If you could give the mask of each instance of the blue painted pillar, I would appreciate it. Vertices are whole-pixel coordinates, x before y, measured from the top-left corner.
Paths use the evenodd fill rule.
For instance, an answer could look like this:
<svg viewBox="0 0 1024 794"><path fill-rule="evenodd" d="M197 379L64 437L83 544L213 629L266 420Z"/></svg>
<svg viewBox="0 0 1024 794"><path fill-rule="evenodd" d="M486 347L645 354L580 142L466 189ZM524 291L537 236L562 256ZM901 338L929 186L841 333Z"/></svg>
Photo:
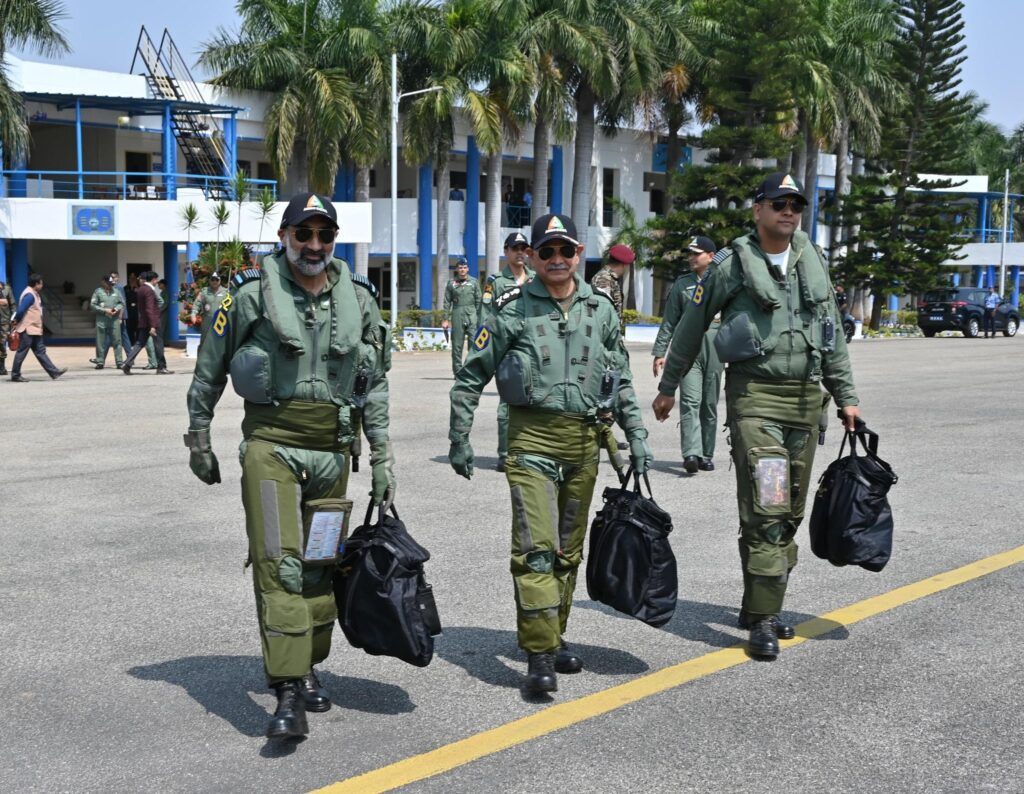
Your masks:
<svg viewBox="0 0 1024 794"><path fill-rule="evenodd" d="M229 117L224 120L223 132L225 144L226 176L229 178L233 177L237 169L237 126L235 114L233 112Z"/></svg>
<svg viewBox="0 0 1024 794"><path fill-rule="evenodd" d="M168 319L165 340L175 342L180 340L178 316L180 308L177 298L180 287L178 244L174 242L163 242L164 273L170 304L168 312Z"/></svg>
<svg viewBox="0 0 1024 794"><path fill-rule="evenodd" d="M10 241L12 265L11 283L12 291L17 301L21 293L28 285L29 268L27 250L27 240L21 239L14 239Z"/></svg>
<svg viewBox="0 0 1024 794"><path fill-rule="evenodd" d="M186 249L186 257L188 264L198 259L200 252L200 244L197 242L192 242L187 244Z"/></svg>
<svg viewBox="0 0 1024 794"><path fill-rule="evenodd" d="M972 281L975 287L984 287L983 278L983 270L981 266L972 266Z"/></svg>
<svg viewBox="0 0 1024 794"><path fill-rule="evenodd" d="M816 243L816 236L818 220L819 198L819 184L817 172L815 173L814 189L811 198L811 215L810 238L812 243Z"/></svg>
<svg viewBox="0 0 1024 794"><path fill-rule="evenodd" d="M550 164L551 191L550 202L550 212L556 214L561 214L563 205L563 183L564 179L563 162L563 149L561 145L554 145L552 148L552 156Z"/></svg>
<svg viewBox="0 0 1024 794"><path fill-rule="evenodd" d="M0 239L0 281L7 285L9 282L9 278L7 272L7 241L4 239Z"/></svg>
<svg viewBox="0 0 1024 794"><path fill-rule="evenodd" d="M988 214L988 197L983 195L979 200L979 216L978 220L979 232L978 242L987 242Z"/></svg>
<svg viewBox="0 0 1024 794"><path fill-rule="evenodd" d="M1007 237L1007 242L1014 242L1014 226L1013 221L1014 203L1014 199L1010 197L1009 204L1009 221L1007 229L1008 232Z"/></svg>
<svg viewBox="0 0 1024 794"><path fill-rule="evenodd" d="M77 160L78 199L84 198L83 154L82 126L81 117L81 108L80 99L76 98L75 107L76 150Z"/></svg>
<svg viewBox="0 0 1024 794"><path fill-rule="evenodd" d="M480 153L476 145L475 136L469 136L467 140L466 177L467 181L465 209L465 225L463 239L463 248L469 267L471 276L478 277L479 269L479 217L480 185Z"/></svg>
<svg viewBox="0 0 1024 794"><path fill-rule="evenodd" d="M0 143L0 197L6 197L3 171L4 155L4 151L2 143Z"/></svg>
<svg viewBox="0 0 1024 794"><path fill-rule="evenodd" d="M1020 294L1021 272L1021 266L1011 266L1010 271L1011 297L1010 300L1011 304L1018 306L1020 305Z"/></svg>
<svg viewBox="0 0 1024 794"><path fill-rule="evenodd" d="M13 172L8 181L8 196L13 198L26 197L27 193L27 161L24 156L13 164Z"/></svg>
<svg viewBox="0 0 1024 794"><path fill-rule="evenodd" d="M355 197L355 165L341 163L337 169L332 197L332 201L339 202L352 202ZM338 243L335 247L335 256L344 260L349 264L350 268L354 271L354 243Z"/></svg>
<svg viewBox="0 0 1024 794"><path fill-rule="evenodd" d="M176 140L173 133L171 108L170 103L164 103L162 134L162 152L163 182L166 200L176 200L176 186L177 148Z"/></svg>
<svg viewBox="0 0 1024 794"><path fill-rule="evenodd" d="M952 274L952 286L959 287L961 282L961 275L958 271Z"/></svg>
<svg viewBox="0 0 1024 794"><path fill-rule="evenodd" d="M894 312L898 311L900 307L899 302L899 295L889 295L888 307L890 311Z"/></svg>
<svg viewBox="0 0 1024 794"><path fill-rule="evenodd" d="M987 266L986 281L984 286L988 287L995 286L998 288L998 281L997 270L995 266Z"/></svg>
<svg viewBox="0 0 1024 794"><path fill-rule="evenodd" d="M420 308L426 310L432 308L433 280L433 252L432 248L433 228L432 195L433 170L431 164L423 164L418 170L418 202L417 206L419 223L417 238L419 265L419 281L418 304Z"/></svg>

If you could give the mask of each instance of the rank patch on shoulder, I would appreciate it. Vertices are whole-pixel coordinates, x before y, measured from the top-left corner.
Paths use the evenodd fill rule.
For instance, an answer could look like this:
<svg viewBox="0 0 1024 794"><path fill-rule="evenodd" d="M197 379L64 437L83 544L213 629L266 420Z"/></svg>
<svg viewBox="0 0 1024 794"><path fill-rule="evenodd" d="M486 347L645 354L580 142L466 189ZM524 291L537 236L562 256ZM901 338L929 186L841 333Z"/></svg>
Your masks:
<svg viewBox="0 0 1024 794"><path fill-rule="evenodd" d="M692 301L694 305L700 305L703 300L705 292L703 284L699 284L694 291Z"/></svg>
<svg viewBox="0 0 1024 794"><path fill-rule="evenodd" d="M480 326L473 341L473 345L476 350L483 350L488 346L491 339L491 334L489 330L486 326Z"/></svg>

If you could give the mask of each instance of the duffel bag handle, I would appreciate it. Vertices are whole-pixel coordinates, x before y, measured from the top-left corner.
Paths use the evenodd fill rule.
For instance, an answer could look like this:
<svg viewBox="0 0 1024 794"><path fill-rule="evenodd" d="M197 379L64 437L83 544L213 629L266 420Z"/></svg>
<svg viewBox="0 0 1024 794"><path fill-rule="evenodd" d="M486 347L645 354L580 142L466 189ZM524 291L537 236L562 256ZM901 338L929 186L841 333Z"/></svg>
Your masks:
<svg viewBox="0 0 1024 794"><path fill-rule="evenodd" d="M378 514L375 526L382 525L385 513L383 504L376 504L371 500L368 504L363 524L370 525L374 507L378 507ZM389 510L395 519L399 519L398 513L392 501Z"/></svg>
<svg viewBox="0 0 1024 794"><path fill-rule="evenodd" d="M633 492L642 496L643 492L640 486L641 477L647 489L647 497L653 501L653 495L647 471L640 475L631 463L624 473L621 470L616 472L619 478L620 483L620 487L624 488L628 487L628 483L631 477L633 480Z"/></svg>

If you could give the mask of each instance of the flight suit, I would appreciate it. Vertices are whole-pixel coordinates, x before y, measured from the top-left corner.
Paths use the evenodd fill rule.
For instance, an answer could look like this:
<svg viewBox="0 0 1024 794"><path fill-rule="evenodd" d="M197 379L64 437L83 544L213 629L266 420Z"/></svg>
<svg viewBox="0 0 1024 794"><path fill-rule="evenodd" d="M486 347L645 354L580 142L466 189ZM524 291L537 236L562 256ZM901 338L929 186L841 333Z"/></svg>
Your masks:
<svg viewBox="0 0 1024 794"><path fill-rule="evenodd" d="M213 315L223 300L228 294L228 289L223 285L214 291L209 287L203 288L196 297L192 307L192 317L201 320L201 333L204 337L211 322Z"/></svg>
<svg viewBox="0 0 1024 794"><path fill-rule="evenodd" d="M468 277L462 281L455 279L451 280L446 287L443 308L443 318L451 323L451 345L453 373L457 374L462 364L465 345L478 325L482 297L479 283L474 277Z"/></svg>
<svg viewBox="0 0 1024 794"><path fill-rule="evenodd" d="M99 286L94 292L90 301L90 305L97 316L96 323L96 360L97 366L104 366L108 348L113 347L116 366L120 368L123 364L123 356L121 342L121 325L125 307L123 300L118 292L112 288L108 290ZM119 310L117 314L113 316L106 314L109 309Z"/></svg>
<svg viewBox="0 0 1024 794"><path fill-rule="evenodd" d="M508 265L499 273L489 276L485 285L482 298L482 305L490 309L494 298L510 288L518 285L516 277ZM499 400L497 415L498 433L498 453L499 461L504 462L508 454L508 440L509 406L503 400ZM523 284L533 278L535 274L533 270L528 267L524 267L525 277Z"/></svg>
<svg viewBox="0 0 1024 794"><path fill-rule="evenodd" d="M566 312L538 279L505 291L493 301L495 311L484 319L451 392L450 442L467 446L474 414L483 388L495 375L501 396L509 405L509 453L506 469L512 504L511 566L517 610L518 645L529 653L547 653L559 648L571 607L597 473L599 445L608 428L598 415L614 416L630 440L646 446L646 436L614 307L606 296L596 293L576 276L576 291ZM617 377L604 395L609 371Z"/></svg>
<svg viewBox="0 0 1024 794"><path fill-rule="evenodd" d="M722 321L714 343L720 359L728 365L726 380L727 418L736 473L740 528L739 547L744 576L743 608L753 621L780 613L790 572L797 562L796 530L803 518L815 448L815 435L825 402L824 387L840 408L858 404L845 340L825 260L804 232L794 233L786 274L773 267L759 246L756 234L742 236L717 254L672 337L659 392L669 397L699 356L704 333L720 311Z"/></svg>
<svg viewBox="0 0 1024 794"><path fill-rule="evenodd" d="M720 392L723 367L712 344L718 327L716 322L704 335L699 355L690 371L683 377L680 386L680 444L683 458L691 456L713 459L716 444L717 406ZM665 356L674 331L684 314L700 281L696 273L688 272L679 277L672 287L667 300L662 322L652 352L655 359Z"/></svg>
<svg viewBox="0 0 1024 794"><path fill-rule="evenodd" d="M304 517L319 506L350 512L352 503L346 498L351 446L360 421L371 448L375 502L394 489L389 431L387 371L390 367L390 338L379 312L371 284L362 277L351 275L347 264L334 258L328 266L328 287L315 297L295 283L283 253L265 259L261 270L247 269L232 278L232 289L217 308L199 347L194 377L187 396L191 427L185 442L193 451L204 432L208 434L215 407L230 375L234 390L245 399L240 450L242 495L265 668L269 684L302 677L328 655L336 609L332 586L333 566L307 566L302 559Z"/></svg>

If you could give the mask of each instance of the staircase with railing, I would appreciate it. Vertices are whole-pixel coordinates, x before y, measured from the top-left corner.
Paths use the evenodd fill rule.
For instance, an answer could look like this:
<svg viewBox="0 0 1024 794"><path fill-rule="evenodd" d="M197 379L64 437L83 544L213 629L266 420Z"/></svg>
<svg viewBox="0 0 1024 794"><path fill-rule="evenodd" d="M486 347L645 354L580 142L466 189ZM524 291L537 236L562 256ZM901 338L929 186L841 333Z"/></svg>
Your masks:
<svg viewBox="0 0 1024 794"><path fill-rule="evenodd" d="M140 32L131 71L135 74L136 66L141 62L148 85L154 97L179 102L207 104L168 30L164 29L159 48L155 46L144 25ZM184 155L189 173L217 177L230 175L222 144L215 135L220 129L214 116L190 109L174 108L171 115L172 129Z"/></svg>

